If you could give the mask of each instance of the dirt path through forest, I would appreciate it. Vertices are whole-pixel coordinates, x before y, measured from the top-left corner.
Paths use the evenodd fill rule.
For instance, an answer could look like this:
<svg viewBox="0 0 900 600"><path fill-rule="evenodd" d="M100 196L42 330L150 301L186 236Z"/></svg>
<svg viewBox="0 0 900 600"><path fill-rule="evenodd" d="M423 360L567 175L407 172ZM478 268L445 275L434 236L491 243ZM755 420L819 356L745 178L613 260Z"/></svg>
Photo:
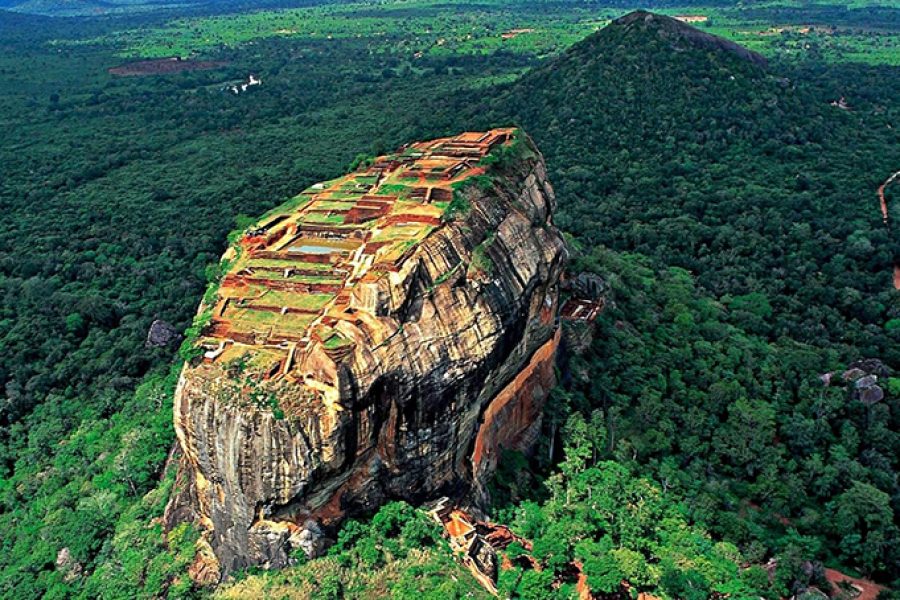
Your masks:
<svg viewBox="0 0 900 600"><path fill-rule="evenodd" d="M885 196L885 191L886 187L895 181L900 175L900 171L897 171L890 176L878 189L878 194L883 221L885 225L889 225L889 216L887 204ZM900 262L895 262L893 269L893 285L896 290L900 290Z"/></svg>

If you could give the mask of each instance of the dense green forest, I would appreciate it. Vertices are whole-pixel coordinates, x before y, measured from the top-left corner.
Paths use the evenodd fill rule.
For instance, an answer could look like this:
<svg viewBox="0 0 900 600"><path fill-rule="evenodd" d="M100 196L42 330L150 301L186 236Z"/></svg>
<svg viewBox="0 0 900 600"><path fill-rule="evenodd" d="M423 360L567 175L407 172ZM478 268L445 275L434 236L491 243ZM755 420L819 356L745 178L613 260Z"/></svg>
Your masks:
<svg viewBox="0 0 900 600"><path fill-rule="evenodd" d="M725 51L714 52L680 35L676 23L638 20L628 26L611 26L521 79L479 109L491 121L498 114L524 125L546 154L562 205L557 223L574 235L583 249L574 268L605 275L613 285L614 308L605 312L591 352L573 360L573 375L566 387L569 408L586 415L599 409L610 435L605 452L684 497L694 517L759 560L785 544L801 543L803 554L890 579L898 574L898 387L900 380L889 379L886 400L867 407L842 386L824 387L819 376L864 357L897 365L899 304L890 279L898 242L881 222L874 191L900 161L896 120L897 78L885 78L882 70L858 69L848 79L846 70L764 69ZM854 97L853 111L841 110L829 101L840 94ZM609 251L633 253L650 260L645 264L618 259Z"/></svg>
<svg viewBox="0 0 900 600"><path fill-rule="evenodd" d="M545 154L560 203L557 223L572 235L573 273L596 273L608 283L608 303L587 353L566 357L548 417L545 444L555 435L564 455L511 459L520 469L497 480L495 515L536 542L532 554L545 570L511 570L500 583L509 596L538 599L575 558L599 591L623 578L664 597L779 597L820 583L822 564L890 583L900 576L898 457L900 453L900 380L889 376L900 363L900 306L890 278L898 241L881 220L874 189L900 166L897 126L900 73L877 61L892 54L899 12L888 5L870 12L818 4L816 19L884 34L866 62L843 61L818 37L805 60L792 59L790 31L771 41L767 68L645 27L609 27L562 52L568 43L628 7L618 3L546 3L533 8L490 2L475 6L408 8L385 19L377 35L368 20L344 38L251 36L254 42L207 46L202 57L227 62L220 69L121 79L106 72L135 47L130 31L156 41L169 16L156 12L103 19L55 19L0 12L0 118L5 125L0 154L0 385L0 597L122 597L194 594L183 572L191 558L192 531L183 527L164 536L159 520L174 478L162 468L173 441L170 406L177 344L147 346L147 330L156 318L185 329L202 294L207 266L216 261L241 214L259 215L304 187L342 172L356 155L377 153L413 139L508 123L522 124ZM250 576L246 586L330 585L335 597L360 597L368 585L402 598L436 587L445 598L478 592L463 570L451 584L435 575L453 568L446 550L414 510L394 505L379 518L351 526L330 557L281 574L283 581ZM433 38L462 34L475 20L530 25L549 11L554 35L505 47L493 41L501 27L449 49L405 28L411 23L434 22ZM861 357L882 360L884 399L867 406L839 377ZM801 8L773 5L742 14L760 27L804 22ZM729 3L682 4L734 28ZM582 497L586 484L611 503L610 513L595 517ZM224 93L222 87L253 72L265 83L245 94ZM620 506L631 493L654 498L648 514L630 515ZM770 582L755 568L775 557L782 566ZM398 531L391 510L422 528ZM225 35L245 35L246 28L214 25ZM355 570L376 570L369 581L353 580ZM194 6L188 14L204 20L209 10ZM824 387L819 375L832 372L834 384ZM339 565L330 581L315 575ZM831 104L844 96L849 110Z"/></svg>

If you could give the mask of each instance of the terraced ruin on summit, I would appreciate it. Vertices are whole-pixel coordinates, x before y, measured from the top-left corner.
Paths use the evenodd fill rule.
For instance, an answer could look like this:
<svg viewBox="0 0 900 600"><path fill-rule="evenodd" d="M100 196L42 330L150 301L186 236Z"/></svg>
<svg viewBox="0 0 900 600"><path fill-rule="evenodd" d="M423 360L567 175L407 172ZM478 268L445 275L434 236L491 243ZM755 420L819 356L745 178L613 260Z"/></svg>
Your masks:
<svg viewBox="0 0 900 600"><path fill-rule="evenodd" d="M469 179L486 171L480 163L496 147L513 143L515 129L503 128L410 144L389 155L379 157L344 177L311 186L291 201L273 211L245 233L224 258L231 265L221 283L207 333L201 341L206 362L252 361L253 366L267 377L287 374L302 351L314 344L322 344L327 354L336 360L352 351L353 344L334 327L342 320L358 321L375 310L378 279L398 270L403 261L425 237L442 225L457 189Z"/></svg>

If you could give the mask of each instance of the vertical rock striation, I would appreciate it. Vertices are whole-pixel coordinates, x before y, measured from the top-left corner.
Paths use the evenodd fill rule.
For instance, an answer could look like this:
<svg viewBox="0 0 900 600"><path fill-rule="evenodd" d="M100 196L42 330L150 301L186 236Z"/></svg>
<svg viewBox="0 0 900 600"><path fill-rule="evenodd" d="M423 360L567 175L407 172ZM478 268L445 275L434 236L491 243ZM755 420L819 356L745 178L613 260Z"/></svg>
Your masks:
<svg viewBox="0 0 900 600"><path fill-rule="evenodd" d="M202 531L201 548L192 573L197 580L216 581L232 570L253 565L283 567L298 548L311 555L321 550L321 530L338 522L344 515L365 512L392 498L418 502L444 495L485 499L484 487L502 447L526 449L539 432L542 405L554 381L553 366L559 335L557 320L558 284L566 253L562 239L551 220L555 200L541 155L524 134L507 129L411 145L392 156L381 157L355 180L371 185L363 198L382 199L401 188L390 181L412 181L421 168L463 153L462 167L451 163L440 182L426 172L369 226L361 246L330 262L329 270L348 273L332 301L296 337L237 332L237 316L228 330L228 313L271 296L294 308L291 297L266 295L234 299L227 290L201 308L218 303L199 343L206 355L186 365L175 394L174 419L181 454L178 491L167 509L167 523L194 521ZM387 227L407 227L417 199L425 206L445 213L412 241L406 240L398 260L379 270L380 254L367 261L367 248L379 248ZM328 190L320 186L298 222L272 234L265 221L241 241L250 257L272 257L281 235L309 238L308 221ZM248 296L266 262L234 266L225 279ZM282 308L275 318L286 319L301 309ZM371 209L362 200L347 215ZM481 156L469 156L479 135Z"/></svg>

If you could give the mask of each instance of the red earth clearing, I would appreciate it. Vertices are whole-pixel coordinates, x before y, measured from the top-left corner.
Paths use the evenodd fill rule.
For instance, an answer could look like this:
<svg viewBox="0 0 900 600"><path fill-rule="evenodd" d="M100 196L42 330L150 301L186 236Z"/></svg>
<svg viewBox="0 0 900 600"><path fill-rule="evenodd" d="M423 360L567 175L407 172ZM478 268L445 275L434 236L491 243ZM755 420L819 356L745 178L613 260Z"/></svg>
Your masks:
<svg viewBox="0 0 900 600"><path fill-rule="evenodd" d="M228 63L220 61L204 61L186 60L176 57L160 59L147 60L124 64L107 69L110 74L120 76L147 76L169 74L185 71L200 70L209 70L219 68Z"/></svg>
<svg viewBox="0 0 900 600"><path fill-rule="evenodd" d="M875 600L884 587L868 580L850 577L834 569L825 569L826 579L831 583L835 590L840 590L839 582L846 582L852 586L860 595L854 597L854 600Z"/></svg>

